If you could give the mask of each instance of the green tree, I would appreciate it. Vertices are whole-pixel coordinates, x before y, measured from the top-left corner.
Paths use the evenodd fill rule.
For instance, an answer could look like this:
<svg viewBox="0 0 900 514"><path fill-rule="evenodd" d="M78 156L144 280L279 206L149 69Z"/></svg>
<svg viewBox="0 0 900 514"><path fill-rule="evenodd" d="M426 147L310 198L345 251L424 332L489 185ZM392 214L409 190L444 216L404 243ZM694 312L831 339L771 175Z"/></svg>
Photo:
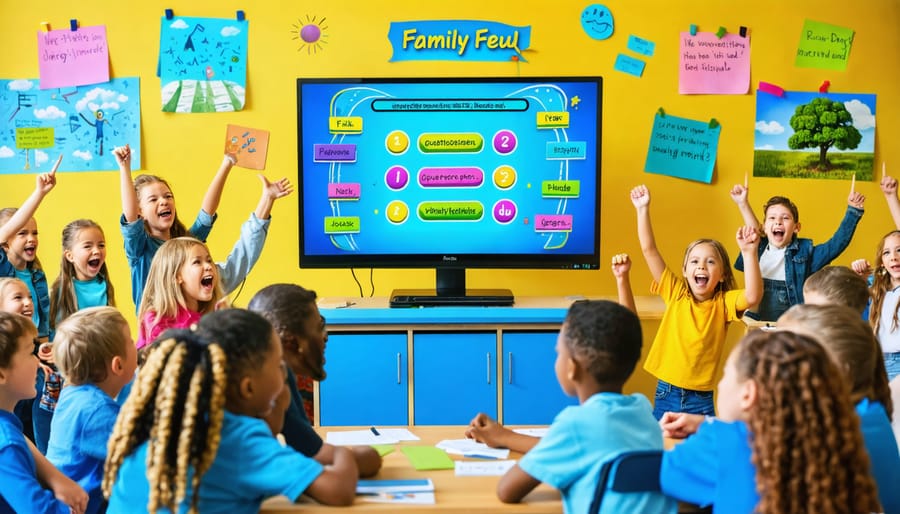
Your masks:
<svg viewBox="0 0 900 514"><path fill-rule="evenodd" d="M788 138L788 145L790 149L819 148L819 160L817 168L821 170L829 170L830 164L826 157L828 149L833 146L840 150L856 149L862 138L861 134L852 124L852 117L842 102L833 101L824 97L814 98L810 103L798 106L790 120L790 124L795 133Z"/></svg>

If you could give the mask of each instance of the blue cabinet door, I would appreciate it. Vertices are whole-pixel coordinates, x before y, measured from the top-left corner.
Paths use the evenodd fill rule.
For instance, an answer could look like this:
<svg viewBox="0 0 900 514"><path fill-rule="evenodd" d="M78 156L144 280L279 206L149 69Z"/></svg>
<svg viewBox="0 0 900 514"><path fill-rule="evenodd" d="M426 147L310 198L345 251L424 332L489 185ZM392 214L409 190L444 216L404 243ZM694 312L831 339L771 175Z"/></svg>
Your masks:
<svg viewBox="0 0 900 514"><path fill-rule="evenodd" d="M406 333L353 333L329 335L325 353L327 378L320 383L320 425L408 425L408 358Z"/></svg>
<svg viewBox="0 0 900 514"><path fill-rule="evenodd" d="M555 375L554 364L556 357L555 346L558 332L512 332L504 331L502 344L503 374L501 378L503 394L503 423L513 425L550 424L554 418L565 406L577 404L577 398L565 395L560 386Z"/></svg>
<svg viewBox="0 0 900 514"><path fill-rule="evenodd" d="M413 341L414 425L467 425L478 412L483 412L496 419L498 398L496 381L497 363L496 359L497 341L496 332L485 333L458 332L454 333L415 333Z"/></svg>

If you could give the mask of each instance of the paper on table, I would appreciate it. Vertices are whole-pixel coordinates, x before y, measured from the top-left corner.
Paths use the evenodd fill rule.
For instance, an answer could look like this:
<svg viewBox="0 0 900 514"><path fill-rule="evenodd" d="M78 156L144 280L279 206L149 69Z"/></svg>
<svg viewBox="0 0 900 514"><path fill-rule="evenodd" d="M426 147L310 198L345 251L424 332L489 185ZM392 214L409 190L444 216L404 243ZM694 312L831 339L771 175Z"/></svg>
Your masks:
<svg viewBox="0 0 900 514"><path fill-rule="evenodd" d="M494 461L455 461L455 476L499 476L503 475L516 464L516 460L498 460Z"/></svg>
<svg viewBox="0 0 900 514"><path fill-rule="evenodd" d="M454 463L444 450L430 446L404 446L399 449L405 455L416 470L429 470L454 469Z"/></svg>
<svg viewBox="0 0 900 514"><path fill-rule="evenodd" d="M503 459L507 458L509 454L509 449L495 449L471 439L458 439L454 440L443 440L434 445L450 454L463 455L475 455L492 458Z"/></svg>
<svg viewBox="0 0 900 514"><path fill-rule="evenodd" d="M395 493L373 493L360 496L360 500L368 502L403 504L436 504L434 492L397 492Z"/></svg>
<svg viewBox="0 0 900 514"><path fill-rule="evenodd" d="M361 494L387 492L427 492L434 491L434 485L431 479L373 479L369 480L358 480L356 490L357 494Z"/></svg>
<svg viewBox="0 0 900 514"><path fill-rule="evenodd" d="M400 441L395 437L385 435L383 432L379 431L379 435L375 435L370 429L358 430L329 432L326 435L326 442L333 445L364 445L387 444L395 444Z"/></svg>
<svg viewBox="0 0 900 514"><path fill-rule="evenodd" d="M395 448L393 445L381 444L370 445L374 449L375 449L379 456L383 457L393 452Z"/></svg>
<svg viewBox="0 0 900 514"><path fill-rule="evenodd" d="M421 439L406 428L378 428L378 432L383 436L395 439L399 441L418 441Z"/></svg>
<svg viewBox="0 0 900 514"><path fill-rule="evenodd" d="M541 437L545 436L549 429L548 427L540 427L538 428L521 428L513 429L514 432L519 433L525 435L536 437Z"/></svg>

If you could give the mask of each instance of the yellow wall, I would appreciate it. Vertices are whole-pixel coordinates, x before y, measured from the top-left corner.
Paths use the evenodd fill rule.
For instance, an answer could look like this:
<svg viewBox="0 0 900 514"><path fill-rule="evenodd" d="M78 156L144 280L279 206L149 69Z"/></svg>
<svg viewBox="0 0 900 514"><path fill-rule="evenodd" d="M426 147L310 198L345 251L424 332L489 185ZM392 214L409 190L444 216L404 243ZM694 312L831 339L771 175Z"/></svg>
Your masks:
<svg viewBox="0 0 900 514"><path fill-rule="evenodd" d="M816 90L823 79L831 80L832 91L877 94L876 162L887 161L890 174L900 175L900 66L900 1L872 0L851 3L833 0L764 0L755 2L707 0L605 0L616 19L615 35L606 41L591 40L580 29L579 14L592 1L546 0L503 1L329 0L237 2L230 0L188 2L81 0L77 2L0 0L0 49L0 78L37 78L36 36L41 20L63 29L73 17L83 25L106 24L113 77L141 77L143 170L167 177L173 185L182 219L190 220L221 157L226 123L271 129L267 176L297 178L295 77L341 76L513 76L519 71L514 63L389 63L391 49L386 36L390 21L425 19L482 19L532 27L532 52L520 67L521 75L602 75L604 81L601 271L470 270L469 287L509 287L518 295L615 295L615 285L606 263L612 254L625 251L637 258L633 275L636 294L648 294L649 276L640 257L633 211L626 193L634 184L647 183L654 193L653 210L659 247L671 264L678 265L685 244L699 236L721 239L735 253L734 232L741 219L727 192L752 166L756 96L682 96L677 93L678 33L695 23L704 31L716 31L721 24L735 33L740 25L749 26L752 45L752 90L761 79L791 90ZM230 17L243 8L249 20L248 97L246 110L231 114L163 114L160 109L159 81L155 75L159 36L159 18L167 6L184 16ZM59 234L63 225L76 217L92 217L105 228L109 250L108 259L123 313L133 313L128 272L117 223L121 211L116 172L61 174L58 186L36 215L43 238L39 253L52 281L60 259ZM722 127L716 171L711 186L642 172L654 112L661 106L674 115L699 119L718 118ZM348 270L300 270L297 265L297 198L296 194L276 204L268 244L236 304L243 305L258 288L275 281L292 281L316 289L322 297L358 294ZM751 201L759 206L772 194L790 195L800 207L804 235L822 241L829 237L843 215L849 184L845 181L810 181L759 179L751 181ZM792 61L805 18L847 26L857 31L846 72L795 68ZM216 227L209 241L213 256L223 260L258 197L258 179L249 171L235 168L227 184ZM868 197L867 210L851 247L837 262L843 263L860 256L870 257L878 240L892 225L882 196L875 182L856 185ZM613 71L615 55L625 51L629 33L654 41L657 49L641 79ZM433 284L433 272L420 270L375 270L376 295L386 295L394 287L426 287ZM299 51L291 30L308 16L326 17L327 44L315 56ZM0 176L0 206L18 206L33 188L33 176Z"/></svg>

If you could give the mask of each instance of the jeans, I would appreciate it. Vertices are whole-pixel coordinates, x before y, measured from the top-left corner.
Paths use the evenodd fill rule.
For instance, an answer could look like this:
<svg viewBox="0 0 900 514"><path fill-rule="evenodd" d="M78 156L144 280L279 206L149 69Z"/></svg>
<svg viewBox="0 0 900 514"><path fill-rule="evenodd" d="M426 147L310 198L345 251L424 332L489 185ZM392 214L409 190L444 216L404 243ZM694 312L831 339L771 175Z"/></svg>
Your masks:
<svg viewBox="0 0 900 514"><path fill-rule="evenodd" d="M885 365L888 377L888 381L893 380L896 376L900 375L900 352L896 352L892 353L883 353Z"/></svg>
<svg viewBox="0 0 900 514"><path fill-rule="evenodd" d="M715 416L713 398L713 391L701 391L686 389L672 385L659 379L656 391L653 414L658 421L665 412L680 412Z"/></svg>
<svg viewBox="0 0 900 514"><path fill-rule="evenodd" d="M746 312L749 318L759 321L776 321L791 305L787 288L786 282L777 280L763 279L763 294L762 299L755 312Z"/></svg>

